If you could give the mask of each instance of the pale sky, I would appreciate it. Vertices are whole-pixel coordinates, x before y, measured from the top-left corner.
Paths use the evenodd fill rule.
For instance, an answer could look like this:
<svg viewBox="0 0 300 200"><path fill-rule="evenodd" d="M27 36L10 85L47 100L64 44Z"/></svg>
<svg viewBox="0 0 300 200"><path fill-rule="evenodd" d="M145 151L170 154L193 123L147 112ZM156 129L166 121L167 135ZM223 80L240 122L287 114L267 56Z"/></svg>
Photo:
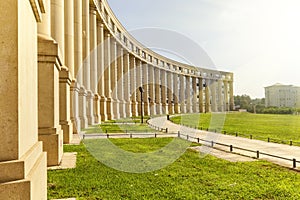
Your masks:
<svg viewBox="0 0 300 200"><path fill-rule="evenodd" d="M156 27L175 31L184 35L200 45L207 53L219 70L233 72L235 80L235 95L248 94L253 98L258 97L264 97L264 87L277 83L287 84L291 84L300 86L300 0L184 0L113 0L107 0L117 17L127 30L140 29L146 27Z"/></svg>

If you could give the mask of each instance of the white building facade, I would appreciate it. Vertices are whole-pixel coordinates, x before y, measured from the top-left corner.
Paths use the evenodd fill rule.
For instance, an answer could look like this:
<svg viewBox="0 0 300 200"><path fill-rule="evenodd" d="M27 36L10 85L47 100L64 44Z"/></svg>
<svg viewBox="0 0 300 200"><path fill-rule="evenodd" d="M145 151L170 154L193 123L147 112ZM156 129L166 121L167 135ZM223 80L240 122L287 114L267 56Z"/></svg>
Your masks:
<svg viewBox="0 0 300 200"><path fill-rule="evenodd" d="M300 87L291 85L285 85L277 83L277 84L271 86L265 87L265 106L268 107L272 106L277 107L292 107L299 108L300 106Z"/></svg>

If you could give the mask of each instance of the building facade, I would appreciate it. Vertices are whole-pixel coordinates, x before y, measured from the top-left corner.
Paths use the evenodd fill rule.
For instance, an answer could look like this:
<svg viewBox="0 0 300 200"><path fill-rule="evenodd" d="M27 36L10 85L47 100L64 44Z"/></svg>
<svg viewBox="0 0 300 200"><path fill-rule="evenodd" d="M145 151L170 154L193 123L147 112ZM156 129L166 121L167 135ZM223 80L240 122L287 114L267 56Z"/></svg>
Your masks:
<svg viewBox="0 0 300 200"><path fill-rule="evenodd" d="M272 106L277 107L282 107L299 108L300 106L300 87L295 86L291 85L285 85L277 83L277 84L271 86L265 87L265 106L268 107Z"/></svg>
<svg viewBox="0 0 300 200"><path fill-rule="evenodd" d="M0 2L0 42L1 46L0 55L0 64L1 68L0 79L0 127L1 138L0 153L0 199L46 199L47 174L46 166L58 165L61 161L64 143L70 143L74 134L79 133L81 129L111 119L126 118L141 115L141 105L146 115L204 112L228 111L233 109L233 73L195 67L171 60L156 53L143 46L125 30L113 13L106 0L11 0ZM139 90L140 86L145 90L141 101Z"/></svg>

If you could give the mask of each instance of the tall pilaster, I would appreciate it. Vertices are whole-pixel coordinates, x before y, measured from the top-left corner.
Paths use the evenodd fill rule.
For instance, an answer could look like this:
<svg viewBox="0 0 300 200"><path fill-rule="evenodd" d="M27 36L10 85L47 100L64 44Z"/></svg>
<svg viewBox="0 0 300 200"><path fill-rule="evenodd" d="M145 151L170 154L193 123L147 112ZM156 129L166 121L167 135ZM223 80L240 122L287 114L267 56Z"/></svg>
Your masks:
<svg viewBox="0 0 300 200"><path fill-rule="evenodd" d="M104 55L104 49L105 45L104 36L104 25L100 22L98 22L97 40L98 44L97 51L97 67L98 65L97 72L98 92L98 93L100 96L100 111L101 121L106 121L107 119L107 111L105 91L105 83L106 85L105 78L105 74Z"/></svg>
<svg viewBox="0 0 300 200"><path fill-rule="evenodd" d="M162 69L160 69L161 87L161 94L162 110L163 114L168 114L168 108L167 110L168 106L167 101L166 95L167 97L167 89L166 91L167 87L166 76L166 71Z"/></svg>
<svg viewBox="0 0 300 200"><path fill-rule="evenodd" d="M85 88L83 84L83 51L82 20L82 0L75 0L74 3L74 54L75 62L74 71L76 79L72 81L72 90L71 95L74 99L78 98L78 119L75 115L72 121L76 123L76 126L75 133L79 133L81 130L81 128L87 128L88 126L87 118L86 113L86 95ZM77 103L75 99L71 104L73 105L72 109L76 114L76 105Z"/></svg>
<svg viewBox="0 0 300 200"><path fill-rule="evenodd" d="M149 104L150 110L150 115L156 115L155 98L155 79L154 72L155 74L154 66L153 66L149 64L148 66L149 82L149 92L150 106Z"/></svg>
<svg viewBox="0 0 300 200"><path fill-rule="evenodd" d="M209 84L210 86L210 81L209 79L205 79L205 113L211 112L211 98L210 89Z"/></svg>
<svg viewBox="0 0 300 200"><path fill-rule="evenodd" d="M199 112L202 113L204 112L204 109L203 104L204 106L203 97L203 78L200 78L198 79L199 83Z"/></svg>
<svg viewBox="0 0 300 200"><path fill-rule="evenodd" d="M59 53L61 58L60 58L62 63L64 64L64 53L65 43L64 24L64 1L58 0L51 0L51 35L54 40L58 43Z"/></svg>
<svg viewBox="0 0 300 200"><path fill-rule="evenodd" d="M158 115L162 114L162 110L161 97L161 89L162 87L160 81L161 81L160 76L160 69L156 67L154 67L155 71L155 98L156 110L156 114Z"/></svg>
<svg viewBox="0 0 300 200"><path fill-rule="evenodd" d="M84 85L86 88L87 95L86 98L87 103L86 104L86 112L89 126L94 124L94 118L93 107L94 103L93 98L94 100L94 95L91 86L91 80L92 82L91 75L91 64L90 43L90 9L89 0L83 0L83 73L83 79Z"/></svg>
<svg viewBox="0 0 300 200"><path fill-rule="evenodd" d="M186 113L187 109L186 111L186 100L185 93L186 89L185 84L186 86L185 81L185 76L181 74L180 77L180 109L181 111L179 112L184 113Z"/></svg>
<svg viewBox="0 0 300 200"><path fill-rule="evenodd" d="M117 86L118 90L117 93L117 97L119 101L119 112L120 118L126 118L125 107L124 90L125 84L129 84L128 83L124 83L123 71L124 71L124 59L123 55L124 55L123 49L119 44L117 47ZM125 77L127 75L125 74L124 74Z"/></svg>
<svg viewBox="0 0 300 200"><path fill-rule="evenodd" d="M70 73L67 67L62 67L60 72L59 73L59 119L63 132L63 143L68 144L72 141L73 137L73 125L71 121L70 113L71 107L70 95L71 89L70 90L71 84L71 78Z"/></svg>
<svg viewBox="0 0 300 200"><path fill-rule="evenodd" d="M124 90L125 108L126 118L132 117L131 107L130 90L131 83L130 80L131 76L130 78L130 56L128 52L124 52L123 58L124 64L124 73L123 78Z"/></svg>
<svg viewBox="0 0 300 200"><path fill-rule="evenodd" d="M139 90L140 87L142 87L142 71L141 73L142 68L142 64L141 60L137 59L136 60L136 65L135 69L136 73L136 86L135 90L137 99L138 106L137 104L138 115L141 116L141 107L143 103L141 100L141 94Z"/></svg>
<svg viewBox="0 0 300 200"><path fill-rule="evenodd" d="M229 83L229 88L230 98L229 96L230 102L230 111L233 111L234 109L234 103L233 88L233 80L230 80Z"/></svg>
<svg viewBox="0 0 300 200"><path fill-rule="evenodd" d="M90 6L90 57L90 72L91 90L93 94L93 113L94 123L97 124L101 123L100 108L100 97L98 94L98 55L97 42L98 44L97 37L97 19L96 14L97 14L95 6Z"/></svg>
<svg viewBox="0 0 300 200"><path fill-rule="evenodd" d="M22 1L12 0L10 1L1 1L0 12L1 23L0 36L1 51L0 52L0 64L1 68L0 79L0 109L1 107L0 122L1 126L0 133L1 137L0 154L0 199L20 199L25 200L36 199L47 200L47 182L46 153L42 150L43 144L38 139L38 84L37 41L37 23L39 22L35 17L37 8L32 5L30 1ZM48 11L50 6L48 0L40 3L34 2L36 7L45 3L46 11ZM46 14L42 15L42 21ZM46 27L44 31L49 33Z"/></svg>
<svg viewBox="0 0 300 200"><path fill-rule="evenodd" d="M61 69L62 65L59 54L58 44L52 40L48 40L43 38L39 38L38 43L38 86L38 123L39 127L38 131L39 135L39 140L43 142L43 150L47 152L47 162L48 166L58 165L61 161L62 156L63 152L63 132L61 128L60 121L60 105L59 76Z"/></svg>
<svg viewBox="0 0 300 200"><path fill-rule="evenodd" d="M197 92L198 94L197 85L197 79L196 77L192 77L192 95L193 93L192 98L192 111L193 113L197 113L197 108L199 107L197 101Z"/></svg>
<svg viewBox="0 0 300 200"><path fill-rule="evenodd" d="M173 80L174 96L174 112L175 114L179 114L180 113L179 100L179 88L178 79L178 75L179 74L175 73L173 75Z"/></svg>
<svg viewBox="0 0 300 200"><path fill-rule="evenodd" d="M217 87L216 88L217 84L217 81L213 79L210 81L209 88L210 86L211 96L211 111L213 112L217 112Z"/></svg>
<svg viewBox="0 0 300 200"><path fill-rule="evenodd" d="M188 113L192 113L192 107L191 100L192 102L191 89L191 77L187 75L186 78L186 102L187 100L186 107L186 112Z"/></svg>
<svg viewBox="0 0 300 200"><path fill-rule="evenodd" d="M224 80L224 109L226 112L229 111L229 105L228 90L228 84L227 80Z"/></svg>
<svg viewBox="0 0 300 200"><path fill-rule="evenodd" d="M78 72L82 64L82 9L82 5L81 0L75 0L73 1L69 0L66 4L67 12L64 13L68 13L68 17L65 17L67 21L65 24L65 34L66 46L68 45L67 55L66 64L72 66L72 59L73 61L73 73L71 69L72 79L70 89L70 104L71 108L70 109L71 121L73 125L73 133L78 134L81 128L79 114L79 94L80 84L78 83L82 81L81 73ZM72 11L69 10L70 6L68 4L72 4L73 2L73 7L71 7L73 9L73 19L71 19L72 15ZM73 28L67 23L73 23ZM69 40L73 38L73 42ZM73 37L71 36L73 31ZM73 47L73 53L71 51Z"/></svg>
<svg viewBox="0 0 300 200"><path fill-rule="evenodd" d="M168 114L174 114L174 101L173 96L174 98L173 91L174 91L173 87L174 85L172 83L173 76L172 72L167 72L167 90L168 106Z"/></svg>
<svg viewBox="0 0 300 200"><path fill-rule="evenodd" d="M71 112L73 116L73 113L71 107L71 103L74 99L70 100L73 96L70 95L71 82L74 76L74 3L70 0L66 0L64 8L64 17L65 21L64 25L65 35L65 51L64 49L65 55L65 65L60 72L59 78L60 96L60 124L63 130L64 143L70 143L73 138L73 125L71 121Z"/></svg>
<svg viewBox="0 0 300 200"><path fill-rule="evenodd" d="M111 69L111 85L113 104L113 114L115 119L119 119L120 117L119 111L119 107L118 92L117 74L117 42L114 40L116 39L111 38L111 61L110 65Z"/></svg>
<svg viewBox="0 0 300 200"><path fill-rule="evenodd" d="M105 69L104 73L105 97L107 98L106 103L107 119L109 120L114 119L113 112L113 105L111 93L112 93L111 86L111 66L110 68L111 62L110 54L111 52L110 48L111 46L110 35L109 33L105 33L104 44L104 67Z"/></svg>
<svg viewBox="0 0 300 200"><path fill-rule="evenodd" d="M131 109L132 116L134 117L138 116L137 104L136 97L136 66L135 57L132 55L130 55L130 87Z"/></svg>
<svg viewBox="0 0 300 200"><path fill-rule="evenodd" d="M148 72L148 64L145 62L143 62L142 65L142 86L144 91L143 98L144 107L143 112L144 110L144 115L146 116L150 115L149 106L150 102L149 104L149 93L148 86L149 88L148 79L149 79Z"/></svg>
<svg viewBox="0 0 300 200"><path fill-rule="evenodd" d="M219 79L218 82L218 92L217 90L218 96L218 110L219 112L223 112L224 110L224 100L223 93L223 89L222 85L223 87L222 79Z"/></svg>

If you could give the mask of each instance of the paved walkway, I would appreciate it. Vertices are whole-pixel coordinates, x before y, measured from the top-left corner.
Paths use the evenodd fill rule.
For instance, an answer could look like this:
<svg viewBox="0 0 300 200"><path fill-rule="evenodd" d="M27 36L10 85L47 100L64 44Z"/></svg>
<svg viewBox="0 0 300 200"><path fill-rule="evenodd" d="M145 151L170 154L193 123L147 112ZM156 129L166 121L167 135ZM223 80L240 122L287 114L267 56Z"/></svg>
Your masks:
<svg viewBox="0 0 300 200"><path fill-rule="evenodd" d="M202 142L202 144L211 145L211 141L214 141L214 147L221 149L221 150L230 151L230 145L232 145L233 152L243 155L253 157L257 157L257 151L259 151L259 158L287 167L293 167L293 159L296 159L297 163L296 163L300 170L300 147L286 145L266 142L257 140L252 140L245 138L238 137L209 132L186 127L172 123L165 118L167 116L150 119L149 122L151 124L163 128L168 128L169 133L178 133L179 130L182 135L188 135L192 137L199 138L210 142ZM268 154L288 159L290 160L286 160L262 154L263 153ZM255 152L250 152L243 150L237 149L237 147L253 151ZM207 154L213 148L206 148ZM224 146L215 144L216 143L221 143L229 146ZM188 138L192 141L197 141L197 139Z"/></svg>

